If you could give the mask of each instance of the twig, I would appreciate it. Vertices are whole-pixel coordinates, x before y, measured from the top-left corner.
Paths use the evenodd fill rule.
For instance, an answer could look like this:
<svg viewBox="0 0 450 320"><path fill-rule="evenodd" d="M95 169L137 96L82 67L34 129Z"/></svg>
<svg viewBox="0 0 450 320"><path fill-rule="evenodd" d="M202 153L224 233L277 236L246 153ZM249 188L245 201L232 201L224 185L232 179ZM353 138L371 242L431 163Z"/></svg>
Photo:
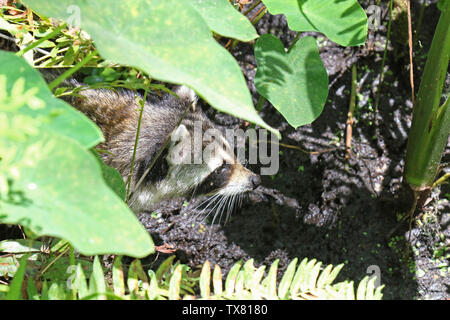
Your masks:
<svg viewBox="0 0 450 320"><path fill-rule="evenodd" d="M346 124L346 160L350 159L351 155L351 149L352 131L352 127L354 123L354 116L353 118L356 102L357 79L357 72L356 65L355 62L352 66L352 84L350 101L348 114Z"/></svg>
<svg viewBox="0 0 450 320"><path fill-rule="evenodd" d="M256 24L264 15L267 11L266 7L264 5L250 18L250 22L252 22L252 24Z"/></svg>
<svg viewBox="0 0 450 320"><path fill-rule="evenodd" d="M410 68L410 74L411 92L411 96L413 107L415 104L414 76L413 73L413 47L412 34L411 13L410 4L410 0L405 0L407 3L408 24L409 42L409 48Z"/></svg>
<svg viewBox="0 0 450 320"><path fill-rule="evenodd" d="M228 49L232 43L233 42L230 38L230 41L229 39L225 46L225 49Z"/></svg>
<svg viewBox="0 0 450 320"><path fill-rule="evenodd" d="M301 148L301 147L293 145L281 143L282 142L276 142L270 141L270 143L274 144L278 144L280 146L290 149L292 149L300 151L306 154L315 155L334 151L340 149L338 148L332 148L323 150L315 151L309 151ZM260 142L268 142L267 140L258 140L258 144Z"/></svg>
<svg viewBox="0 0 450 320"><path fill-rule="evenodd" d="M50 267L66 253L69 251L70 247L71 246L67 244L68 247L63 251L53 260L38 274L37 278L40 278Z"/></svg>
<svg viewBox="0 0 450 320"><path fill-rule="evenodd" d="M263 1L260 0L258 1L257 1L250 6L247 10L242 13L245 16L249 13L257 6Z"/></svg>

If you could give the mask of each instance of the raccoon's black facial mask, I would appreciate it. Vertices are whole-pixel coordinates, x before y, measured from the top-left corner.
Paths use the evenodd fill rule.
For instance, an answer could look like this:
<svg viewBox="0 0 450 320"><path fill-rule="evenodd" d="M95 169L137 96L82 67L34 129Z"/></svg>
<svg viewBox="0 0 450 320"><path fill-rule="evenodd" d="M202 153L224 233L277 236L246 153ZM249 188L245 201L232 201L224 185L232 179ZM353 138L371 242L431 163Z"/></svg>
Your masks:
<svg viewBox="0 0 450 320"><path fill-rule="evenodd" d="M210 194L219 190L227 185L229 181L233 171L233 165L225 163L218 167L210 174L208 176L198 188L198 192L202 194Z"/></svg>

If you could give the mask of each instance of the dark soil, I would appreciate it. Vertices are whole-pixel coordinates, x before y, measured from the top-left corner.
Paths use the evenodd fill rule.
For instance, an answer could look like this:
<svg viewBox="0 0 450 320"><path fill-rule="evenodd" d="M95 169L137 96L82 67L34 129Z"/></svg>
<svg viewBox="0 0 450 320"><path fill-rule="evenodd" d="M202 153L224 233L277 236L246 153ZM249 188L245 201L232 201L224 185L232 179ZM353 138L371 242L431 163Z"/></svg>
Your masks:
<svg viewBox="0 0 450 320"><path fill-rule="evenodd" d="M349 279L359 282L368 272L368 267L379 266L385 299L450 299L450 283L448 253L442 248L450 243L450 222L449 185L444 185L435 189L423 210L418 211L409 237L408 222L399 222L399 218L408 213L412 204L412 194L402 180L407 137L412 111L407 40L404 36L404 14L397 15L387 57L385 78L382 86L378 115L373 110L376 91L379 87L379 76L386 35L387 7L383 4L383 26L371 31L366 46L357 48L343 48L321 38L321 55L330 77L329 96L322 115L311 125L294 130L268 102L260 113L267 122L281 131L284 143L319 153L311 154L288 148L280 147L280 168L277 176L263 176L263 186L255 190L227 224L212 225L193 218L192 209L198 201L187 205L182 198L170 201L156 210L157 215L143 214L140 219L153 236L157 245L165 244L176 248L176 254L181 261L195 267L208 260L213 264L218 264L225 272L240 259L254 258L256 263L269 265L276 259L280 259L280 275L294 257L316 258L326 264L346 263L338 280ZM422 47L415 47L415 82L417 87L439 13L434 3L426 7L419 39ZM355 62L358 70L358 101L353 134L351 159L346 159L344 135L351 89L351 66ZM241 65L256 104L259 96L253 84L256 67L252 44L240 44L231 51ZM288 48L296 34L289 31L284 17L267 15L256 26L260 33L271 33L279 37ZM242 125L238 119L208 110L208 114L218 123L230 127ZM147 259L149 267L153 267L168 255L160 253ZM417 23L420 10L419 2L412 2L413 24ZM450 159L450 148L446 149L443 162L448 163ZM363 6L367 7L371 2L366 0Z"/></svg>

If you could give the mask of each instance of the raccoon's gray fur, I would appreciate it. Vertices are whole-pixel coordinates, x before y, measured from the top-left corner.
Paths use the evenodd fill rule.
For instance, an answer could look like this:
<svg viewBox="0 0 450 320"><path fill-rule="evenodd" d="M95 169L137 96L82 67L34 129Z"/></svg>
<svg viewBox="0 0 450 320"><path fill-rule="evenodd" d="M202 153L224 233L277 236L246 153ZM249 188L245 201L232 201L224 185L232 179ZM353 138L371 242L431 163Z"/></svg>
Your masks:
<svg viewBox="0 0 450 320"><path fill-rule="evenodd" d="M180 86L174 89L178 97L166 93L161 96L150 95L145 102L131 183L132 193L129 202L130 208L137 213L151 208L160 201L171 197L182 196L193 191L204 194L213 194L215 198L233 198L233 203L235 196L254 189L260 182L259 176L248 170L239 163L225 138L215 126L196 105L197 99L194 91L184 86ZM104 162L117 169L126 182L129 176L139 117L140 108L134 92L128 90L89 89L78 92L82 97L70 96L65 100L92 119L102 130L106 141L97 147L108 152L101 154ZM195 125L200 125L202 133L213 130L214 135L202 141L201 149L193 147ZM218 152L202 153L201 163L181 161L189 158L193 160L206 146L212 144L217 147ZM76 80L68 80L61 86L80 86ZM155 159L169 137L172 137L169 146L163 150L159 157ZM48 81L56 77L48 72L42 72ZM137 187L137 185L147 170L148 172ZM154 163L149 172L149 166Z"/></svg>

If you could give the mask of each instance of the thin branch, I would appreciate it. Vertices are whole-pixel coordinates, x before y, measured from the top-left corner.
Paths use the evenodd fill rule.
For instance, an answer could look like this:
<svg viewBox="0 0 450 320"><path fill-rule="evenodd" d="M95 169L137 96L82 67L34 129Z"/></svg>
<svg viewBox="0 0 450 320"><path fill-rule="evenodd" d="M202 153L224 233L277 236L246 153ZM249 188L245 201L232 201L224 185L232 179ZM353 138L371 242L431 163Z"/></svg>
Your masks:
<svg viewBox="0 0 450 320"><path fill-rule="evenodd" d="M249 13L257 6L263 1L260 0L258 1L257 1L250 6L247 10L242 13L245 16Z"/></svg>
<svg viewBox="0 0 450 320"><path fill-rule="evenodd" d="M411 92L411 96L413 107L415 104L415 94L414 85L413 64L413 43L412 30L411 17L410 0L406 0L407 4L408 23L409 43L409 48L410 68L410 74Z"/></svg>
<svg viewBox="0 0 450 320"><path fill-rule="evenodd" d="M352 66L352 80L351 95L350 99L349 108L346 124L346 159L349 159L351 155L352 127L354 123L354 117L353 117L356 104L357 79L357 72L356 65L355 62Z"/></svg>

